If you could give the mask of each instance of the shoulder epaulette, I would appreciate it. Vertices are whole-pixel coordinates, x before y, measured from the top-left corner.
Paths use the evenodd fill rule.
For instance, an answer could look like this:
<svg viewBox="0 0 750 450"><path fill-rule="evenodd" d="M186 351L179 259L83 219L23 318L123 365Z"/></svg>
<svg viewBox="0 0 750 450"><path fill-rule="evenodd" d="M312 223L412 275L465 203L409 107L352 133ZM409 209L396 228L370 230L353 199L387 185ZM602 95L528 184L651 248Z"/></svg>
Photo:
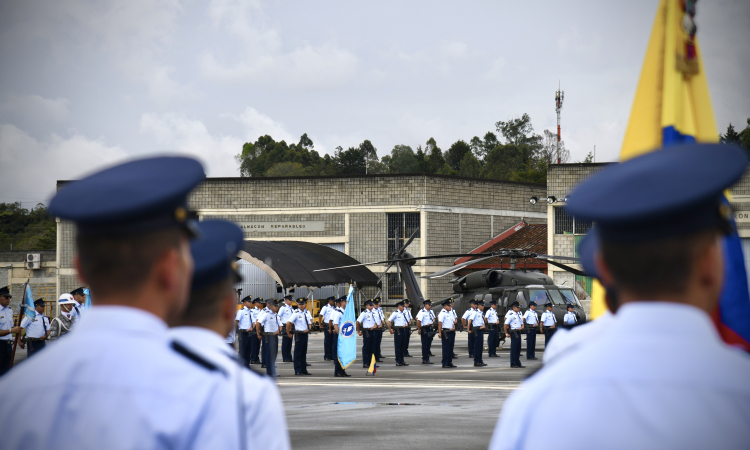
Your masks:
<svg viewBox="0 0 750 450"><path fill-rule="evenodd" d="M176 341L171 341L171 348L181 355L193 362L206 369L210 371L217 371L221 373L226 376L227 374L221 369L216 365L197 354L192 351L180 343Z"/></svg>

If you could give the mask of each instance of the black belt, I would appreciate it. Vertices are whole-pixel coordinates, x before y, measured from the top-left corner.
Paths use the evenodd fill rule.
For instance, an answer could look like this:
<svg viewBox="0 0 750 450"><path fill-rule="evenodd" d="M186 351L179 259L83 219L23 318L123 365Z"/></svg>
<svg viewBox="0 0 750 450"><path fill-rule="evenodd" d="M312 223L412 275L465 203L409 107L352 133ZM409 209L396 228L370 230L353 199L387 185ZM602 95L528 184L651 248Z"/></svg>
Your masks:
<svg viewBox="0 0 750 450"><path fill-rule="evenodd" d="M26 341L29 342L44 341L47 339L45 338L34 338L26 337Z"/></svg>
<svg viewBox="0 0 750 450"><path fill-rule="evenodd" d="M9 345L11 345L13 342L13 340L0 340L1 343L5 343Z"/></svg>

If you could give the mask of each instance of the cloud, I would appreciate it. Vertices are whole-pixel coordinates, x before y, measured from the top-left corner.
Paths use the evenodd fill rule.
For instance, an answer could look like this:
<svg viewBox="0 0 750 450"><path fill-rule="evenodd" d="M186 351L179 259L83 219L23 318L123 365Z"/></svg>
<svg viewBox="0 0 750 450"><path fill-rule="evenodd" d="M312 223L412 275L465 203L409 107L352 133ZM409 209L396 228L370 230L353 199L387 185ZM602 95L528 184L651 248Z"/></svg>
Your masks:
<svg viewBox="0 0 750 450"><path fill-rule="evenodd" d="M14 199L23 199L27 201L47 201L55 191L56 180L65 180L76 179L101 167L125 159L128 154L118 146L108 145L104 139L90 139L76 132L66 138L53 133L45 141L39 141L14 125L4 124L0 126L0 167L9 168L14 170L4 170L0 182L1 201L10 201Z"/></svg>
<svg viewBox="0 0 750 450"><path fill-rule="evenodd" d="M68 117L70 100L59 97L54 99L46 98L36 95L11 95L6 102L0 104L0 118L12 117L23 122L32 121L40 122L64 123Z"/></svg>

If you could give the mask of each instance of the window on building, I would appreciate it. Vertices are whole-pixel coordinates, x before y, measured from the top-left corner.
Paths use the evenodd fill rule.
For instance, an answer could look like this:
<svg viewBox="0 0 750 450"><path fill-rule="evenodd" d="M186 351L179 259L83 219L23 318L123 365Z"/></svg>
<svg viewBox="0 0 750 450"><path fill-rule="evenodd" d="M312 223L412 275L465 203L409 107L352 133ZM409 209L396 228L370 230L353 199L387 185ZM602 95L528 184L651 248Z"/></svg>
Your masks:
<svg viewBox="0 0 750 450"><path fill-rule="evenodd" d="M403 281L399 281L397 273L395 273L396 268L392 268L390 272L386 276L387 284L388 300L396 299L400 300L405 298L404 291L404 286Z"/></svg>
<svg viewBox="0 0 750 450"><path fill-rule="evenodd" d="M562 207L554 207L555 219L555 234L586 234L592 226L592 221L577 220Z"/></svg>
<svg viewBox="0 0 750 450"><path fill-rule="evenodd" d="M387 216L388 231L387 229L388 251L388 255L405 243L418 228L420 230L415 237L415 239L421 238L420 213L388 213Z"/></svg>

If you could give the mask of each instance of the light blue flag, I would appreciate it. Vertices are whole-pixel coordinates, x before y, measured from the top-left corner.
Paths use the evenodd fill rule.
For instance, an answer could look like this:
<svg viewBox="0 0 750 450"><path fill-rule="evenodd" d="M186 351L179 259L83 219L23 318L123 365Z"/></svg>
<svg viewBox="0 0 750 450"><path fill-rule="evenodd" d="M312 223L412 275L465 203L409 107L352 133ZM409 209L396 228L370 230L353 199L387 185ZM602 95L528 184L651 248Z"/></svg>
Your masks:
<svg viewBox="0 0 750 450"><path fill-rule="evenodd" d="M36 315L33 296L31 288L29 284L27 283L24 290L24 295L22 303L24 306L24 312L29 319L34 319Z"/></svg>
<svg viewBox="0 0 750 450"><path fill-rule="evenodd" d="M339 328L337 357L342 368L345 369L351 365L356 359L357 345L356 320L354 308L353 296L354 288L350 286L347 299L347 305L341 322Z"/></svg>
<svg viewBox="0 0 750 450"><path fill-rule="evenodd" d="M91 299L90 289L84 287L83 291L86 296L86 299L84 305L84 310L88 310L92 306Z"/></svg>

